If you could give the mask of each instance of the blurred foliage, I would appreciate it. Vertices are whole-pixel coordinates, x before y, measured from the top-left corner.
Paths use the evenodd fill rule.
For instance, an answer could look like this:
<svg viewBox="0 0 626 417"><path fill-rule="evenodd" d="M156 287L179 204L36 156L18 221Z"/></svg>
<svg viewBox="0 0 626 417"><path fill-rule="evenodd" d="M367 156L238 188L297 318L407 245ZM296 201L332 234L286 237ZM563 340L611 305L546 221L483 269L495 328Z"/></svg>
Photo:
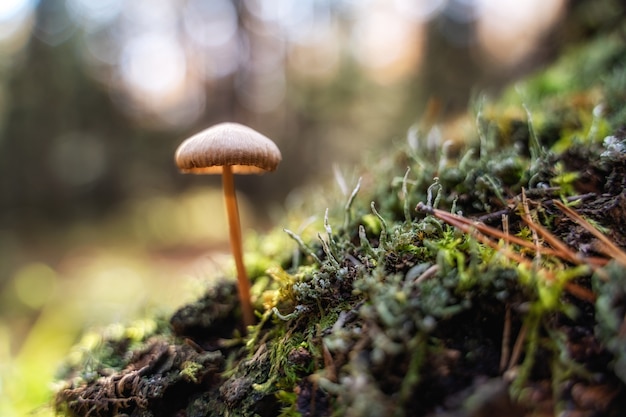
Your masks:
<svg viewBox="0 0 626 417"><path fill-rule="evenodd" d="M195 1L178 4L177 0L159 1L148 14L139 3L133 6L109 0L109 13L82 0L39 0L34 14L30 37L21 49L10 53L1 75L3 103L0 120L0 226L37 233L42 224L72 221L77 218L97 218L128 197L177 192L181 187L212 180L179 177L171 162L173 150L185 136L215 122L230 119L250 124L277 141L286 158L273 180L240 178L242 189L262 204L267 199L280 199L314 172L327 171L331 162L356 161L365 149L403 133L424 111L425 98L435 97L440 103L436 116L440 119L465 108L472 91L496 88L511 78L536 67L567 43L616 24L620 11L616 1L573 2L569 11L571 18L538 39L538 53L529 54L515 69L501 67L481 54L472 21L455 18L456 2L442 3L428 15L410 22L405 36L393 46L405 54L387 63L382 55L359 55L368 45L361 19L365 10L346 1L306 1L300 12L287 6L275 10L264 3L246 0L220 1L211 6ZM163 56L180 54L181 63L151 62L150 45L160 35ZM234 48L210 29L227 27L235 12ZM218 73L217 62L237 62ZM375 2L370 6L385 16L390 13ZM219 23L196 20L224 15ZM345 134L356 130L358 143ZM171 81L172 85L156 83L160 77ZM373 24L368 30L381 30Z"/></svg>

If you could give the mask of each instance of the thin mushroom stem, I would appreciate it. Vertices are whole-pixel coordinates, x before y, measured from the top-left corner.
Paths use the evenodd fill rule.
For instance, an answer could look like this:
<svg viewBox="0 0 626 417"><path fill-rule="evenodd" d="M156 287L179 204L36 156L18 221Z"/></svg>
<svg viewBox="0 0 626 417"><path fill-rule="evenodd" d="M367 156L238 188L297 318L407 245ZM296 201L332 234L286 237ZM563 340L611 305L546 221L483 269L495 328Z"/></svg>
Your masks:
<svg viewBox="0 0 626 417"><path fill-rule="evenodd" d="M243 321L246 327L254 324L254 316L250 294L250 285L243 261L243 257L241 228L234 184L233 174L230 164L223 166L223 187L229 226L230 240L231 248L235 262L237 273L238 293L242 309Z"/></svg>

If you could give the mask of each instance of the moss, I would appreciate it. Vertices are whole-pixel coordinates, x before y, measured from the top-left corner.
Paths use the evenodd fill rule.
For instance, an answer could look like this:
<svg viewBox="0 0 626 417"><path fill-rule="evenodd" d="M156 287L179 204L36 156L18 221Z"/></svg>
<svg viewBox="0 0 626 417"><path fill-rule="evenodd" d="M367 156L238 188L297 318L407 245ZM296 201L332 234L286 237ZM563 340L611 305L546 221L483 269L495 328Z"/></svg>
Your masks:
<svg viewBox="0 0 626 417"><path fill-rule="evenodd" d="M626 335L623 328L624 324L623 322L626 311L626 278L623 267L613 262L606 270L608 277L602 278L598 275L594 276L594 281L598 294L598 298L596 302L596 309L598 316L598 324L596 330L599 338L606 347L610 351L614 354L614 371L616 376L620 378L622 382L626 383Z"/></svg>
<svg viewBox="0 0 626 417"><path fill-rule="evenodd" d="M499 101L479 100L468 117L476 127L461 143L445 142L430 148L426 142L436 136L435 130L395 147L366 168L349 197L327 196L328 208L302 204L300 217L319 216L305 228L297 213L267 237L249 236L248 244L254 254L247 260L254 279L253 296L260 322L243 337L232 281L222 281L195 303L182 307L170 320L170 331L158 326L152 332L159 342L143 336L139 345L109 338L72 366L73 374L83 376L57 395L60 412L75 416L86 409L78 400L84 391L122 401L119 407L98 406L98 416L123 411L133 415L167 415L158 409L164 398L188 416L328 416L433 415L439 412L514 415L573 410L584 414L615 415L622 409L625 389L623 335L625 263L620 261L626 243L624 181L626 166L622 109L617 104L626 87L619 73L626 49L611 36L567 55L551 69L506 92ZM152 352L156 345L170 353L156 355L136 381L141 391L107 390L101 381L115 382L137 370L144 356L131 352ZM607 264L608 247L591 232L592 226L568 215L562 201L596 224L622 249L612 249L618 260ZM578 73L570 72L572 61L585 63ZM91 357L108 366L90 366ZM592 395L602 395L598 402L587 400ZM167 394L154 395L155 388Z"/></svg>

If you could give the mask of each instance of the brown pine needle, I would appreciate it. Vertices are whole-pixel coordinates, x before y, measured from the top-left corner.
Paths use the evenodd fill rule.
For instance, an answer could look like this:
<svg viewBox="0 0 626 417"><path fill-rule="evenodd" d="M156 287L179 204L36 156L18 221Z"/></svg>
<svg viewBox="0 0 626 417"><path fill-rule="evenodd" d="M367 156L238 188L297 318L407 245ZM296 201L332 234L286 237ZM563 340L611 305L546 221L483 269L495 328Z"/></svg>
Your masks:
<svg viewBox="0 0 626 417"><path fill-rule="evenodd" d="M468 223L466 218L456 215L451 214L441 210L433 209L433 215L451 225L456 227L463 232L473 236L482 243L487 245L494 249L503 253L512 260L522 263L524 263L528 261L521 255L509 249L511 247L502 247L488 237L484 234L480 233L480 228L476 227L480 224ZM503 234L503 238L506 239Z"/></svg>
<svg viewBox="0 0 626 417"><path fill-rule="evenodd" d="M507 370L510 370L518 361L522 351L523 344L526 338L527 328L526 322L524 323L521 328L519 333L512 351L508 365Z"/></svg>
<svg viewBox="0 0 626 417"><path fill-rule="evenodd" d="M501 372L506 371L508 361L510 356L510 347L509 347L511 328L511 317L510 306L506 304L505 317L501 349L501 355L499 368Z"/></svg>
<svg viewBox="0 0 626 417"><path fill-rule="evenodd" d="M605 255L614 259L622 265L626 267L626 253L616 245L608 238L575 211L561 202L555 200L554 204L570 218L591 233L604 245L602 248Z"/></svg>
<svg viewBox="0 0 626 417"><path fill-rule="evenodd" d="M472 234L477 231L485 235L504 240L506 242L514 244L533 250L537 249L534 243L510 234L506 234L498 229L494 228L483 223L473 221L471 219L427 206L420 202L417 207L418 210L431 214L440 219L456 227L465 233ZM560 254L551 248L541 247L539 249L543 255L553 256L557 256Z"/></svg>
<svg viewBox="0 0 626 417"><path fill-rule="evenodd" d="M493 236L502 239L506 242L513 243L540 252L545 255L549 255L567 260L569 259L563 257L563 252L536 245L532 242L527 241L494 228L480 223L475 222L465 217L454 214L419 203L416 208L417 210L428 213L440 219L466 233L472 236L484 244L503 254L511 260L528 266L529 269L533 269L530 261L522 255L511 250L509 246L502 247L488 236ZM595 302L596 297L594 293L574 283L568 282L563 285L569 293L582 300L589 302ZM553 279L553 275L547 270L545 276L549 279ZM545 233L550 235L555 241L559 240L546 230ZM575 256L573 257L577 260L576 264L583 263ZM573 252L569 251L570 257Z"/></svg>
<svg viewBox="0 0 626 417"><path fill-rule="evenodd" d="M539 235L551 246L556 250L556 256L577 265L584 263L576 254L559 239L552 234L540 224L534 222L530 216L522 216L522 220L532 229L534 233Z"/></svg>
<svg viewBox="0 0 626 417"><path fill-rule="evenodd" d="M522 187L521 199L523 211L521 218L528 224L532 224L534 223L529 211L528 201L526 197L525 189ZM533 228L531 228L533 241L534 245L535 255L535 259L538 264L540 262L541 254L541 250L539 249L543 246L539 243L539 239L537 231Z"/></svg>
<svg viewBox="0 0 626 417"><path fill-rule="evenodd" d="M576 297L581 300L591 303L595 303L597 297L593 292L585 288L570 282L566 282L564 287L570 294Z"/></svg>

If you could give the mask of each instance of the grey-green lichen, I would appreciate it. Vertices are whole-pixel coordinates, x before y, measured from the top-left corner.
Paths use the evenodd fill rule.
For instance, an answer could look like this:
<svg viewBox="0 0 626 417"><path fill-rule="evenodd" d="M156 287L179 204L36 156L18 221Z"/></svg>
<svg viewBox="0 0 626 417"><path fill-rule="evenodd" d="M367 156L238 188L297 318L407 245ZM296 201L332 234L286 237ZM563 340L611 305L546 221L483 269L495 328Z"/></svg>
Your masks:
<svg viewBox="0 0 626 417"><path fill-rule="evenodd" d="M295 218L318 217L310 223L291 220L265 236L248 237L254 260L249 262L258 323L243 334L232 281L216 284L202 300L178 310L167 329L161 326L134 339L107 337L65 368L66 387L57 393L57 409L64 415L201 416L332 416L505 415L538 415L574 411L587 415L618 415L625 407L624 311L626 307L625 264L607 260L606 250L590 232L559 210L555 201L565 202L598 227L623 250L625 246L626 116L624 112L626 47L613 35L567 56L554 67L504 93L500 100L478 99L468 118L472 131L411 128L407 139L364 168L352 191L341 198L316 196ZM434 209L478 221L530 243L524 246L482 231L494 244L487 244L472 227L462 232ZM584 63L583 71L574 71L571 62ZM539 229L539 224L551 234L538 236ZM571 248L569 259L560 245Z"/></svg>

